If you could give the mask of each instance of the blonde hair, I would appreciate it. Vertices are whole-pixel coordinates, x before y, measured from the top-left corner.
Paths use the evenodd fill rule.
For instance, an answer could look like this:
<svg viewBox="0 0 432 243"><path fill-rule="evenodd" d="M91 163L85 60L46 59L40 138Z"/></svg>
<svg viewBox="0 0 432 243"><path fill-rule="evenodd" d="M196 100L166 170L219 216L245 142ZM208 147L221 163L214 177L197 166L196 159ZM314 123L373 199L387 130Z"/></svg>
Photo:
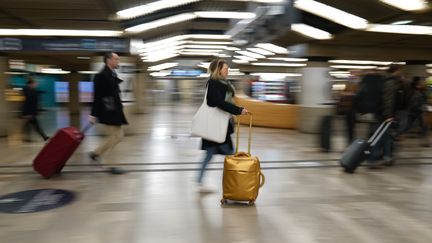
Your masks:
<svg viewBox="0 0 432 243"><path fill-rule="evenodd" d="M216 80L222 80L226 78L222 76L220 72L225 64L228 66L228 64L226 60L217 58L217 59L212 60L209 66L208 71L210 74L210 78Z"/></svg>

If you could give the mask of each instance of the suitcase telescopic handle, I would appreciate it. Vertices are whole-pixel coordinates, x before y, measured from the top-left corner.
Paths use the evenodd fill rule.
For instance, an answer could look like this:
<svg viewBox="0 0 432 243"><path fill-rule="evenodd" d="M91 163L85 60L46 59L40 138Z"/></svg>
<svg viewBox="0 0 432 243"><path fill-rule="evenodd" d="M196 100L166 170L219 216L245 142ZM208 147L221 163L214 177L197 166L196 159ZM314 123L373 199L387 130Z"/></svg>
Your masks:
<svg viewBox="0 0 432 243"><path fill-rule="evenodd" d="M392 123L392 121L384 121L378 128L371 137L368 141L371 147L375 146L378 141L380 140L383 135L387 130Z"/></svg>
<svg viewBox="0 0 432 243"><path fill-rule="evenodd" d="M251 142L252 124L252 113L249 112L249 113L245 115L249 115L249 130L248 147L248 154L250 155L251 146ZM236 155L238 152L239 146L239 142L240 124L240 115L238 115L237 118L237 124L236 141Z"/></svg>
<svg viewBox="0 0 432 243"><path fill-rule="evenodd" d="M81 131L82 134L85 134L93 125L94 124L89 122Z"/></svg>

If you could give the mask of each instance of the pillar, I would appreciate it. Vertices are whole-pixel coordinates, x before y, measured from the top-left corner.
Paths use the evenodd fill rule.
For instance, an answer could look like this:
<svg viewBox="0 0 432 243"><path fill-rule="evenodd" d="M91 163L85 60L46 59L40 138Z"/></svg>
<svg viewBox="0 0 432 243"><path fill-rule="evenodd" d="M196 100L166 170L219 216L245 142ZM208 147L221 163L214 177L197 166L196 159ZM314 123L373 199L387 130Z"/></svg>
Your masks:
<svg viewBox="0 0 432 243"><path fill-rule="evenodd" d="M334 105L329 104L331 93L331 84L328 72L329 72L328 62L309 62L307 67L302 68L302 77L300 82L301 92L299 102L299 131L307 133L317 133L319 130L320 121L324 115L333 114L334 109Z"/></svg>
<svg viewBox="0 0 432 243"><path fill-rule="evenodd" d="M8 71L8 65L7 58L5 57L0 56L0 137L4 137L7 136L8 117L10 116L9 111L8 105L7 105L4 94L7 87L8 77L8 75L4 73Z"/></svg>
<svg viewBox="0 0 432 243"><path fill-rule="evenodd" d="M82 75L81 75L77 73L73 73L66 75L66 79L69 83L69 104L68 102L69 107L69 111L71 115L75 115L80 113L81 105L80 107L79 92L79 82L81 81Z"/></svg>

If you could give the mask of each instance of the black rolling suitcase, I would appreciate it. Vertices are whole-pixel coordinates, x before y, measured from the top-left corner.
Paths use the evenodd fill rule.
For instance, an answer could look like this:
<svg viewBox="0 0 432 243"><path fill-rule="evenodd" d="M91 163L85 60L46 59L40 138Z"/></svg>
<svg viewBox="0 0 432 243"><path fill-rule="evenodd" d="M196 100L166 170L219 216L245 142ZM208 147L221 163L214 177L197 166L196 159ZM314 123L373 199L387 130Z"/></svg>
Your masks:
<svg viewBox="0 0 432 243"><path fill-rule="evenodd" d="M322 119L320 124L319 135L319 141L321 149L325 152L329 152L331 149L331 137L332 123L333 117L330 115L324 115Z"/></svg>
<svg viewBox="0 0 432 243"><path fill-rule="evenodd" d="M371 148L373 148L381 138L383 134L387 131L392 122L383 122L374 133L367 141L363 139L357 139L349 146L345 150L340 160L340 165L344 168L345 172L349 173L353 173L360 164L367 158L367 154L370 153Z"/></svg>

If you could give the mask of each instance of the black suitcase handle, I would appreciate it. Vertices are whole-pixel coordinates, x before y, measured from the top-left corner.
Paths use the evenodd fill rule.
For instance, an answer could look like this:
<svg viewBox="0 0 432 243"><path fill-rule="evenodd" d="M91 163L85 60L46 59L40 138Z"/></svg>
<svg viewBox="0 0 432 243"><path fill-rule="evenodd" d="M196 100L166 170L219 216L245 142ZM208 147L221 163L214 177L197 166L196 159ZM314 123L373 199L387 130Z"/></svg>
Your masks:
<svg viewBox="0 0 432 243"><path fill-rule="evenodd" d="M383 121L378 128L370 138L368 141L371 147L375 146L378 141L380 140L383 135L387 130L389 128L393 121Z"/></svg>

